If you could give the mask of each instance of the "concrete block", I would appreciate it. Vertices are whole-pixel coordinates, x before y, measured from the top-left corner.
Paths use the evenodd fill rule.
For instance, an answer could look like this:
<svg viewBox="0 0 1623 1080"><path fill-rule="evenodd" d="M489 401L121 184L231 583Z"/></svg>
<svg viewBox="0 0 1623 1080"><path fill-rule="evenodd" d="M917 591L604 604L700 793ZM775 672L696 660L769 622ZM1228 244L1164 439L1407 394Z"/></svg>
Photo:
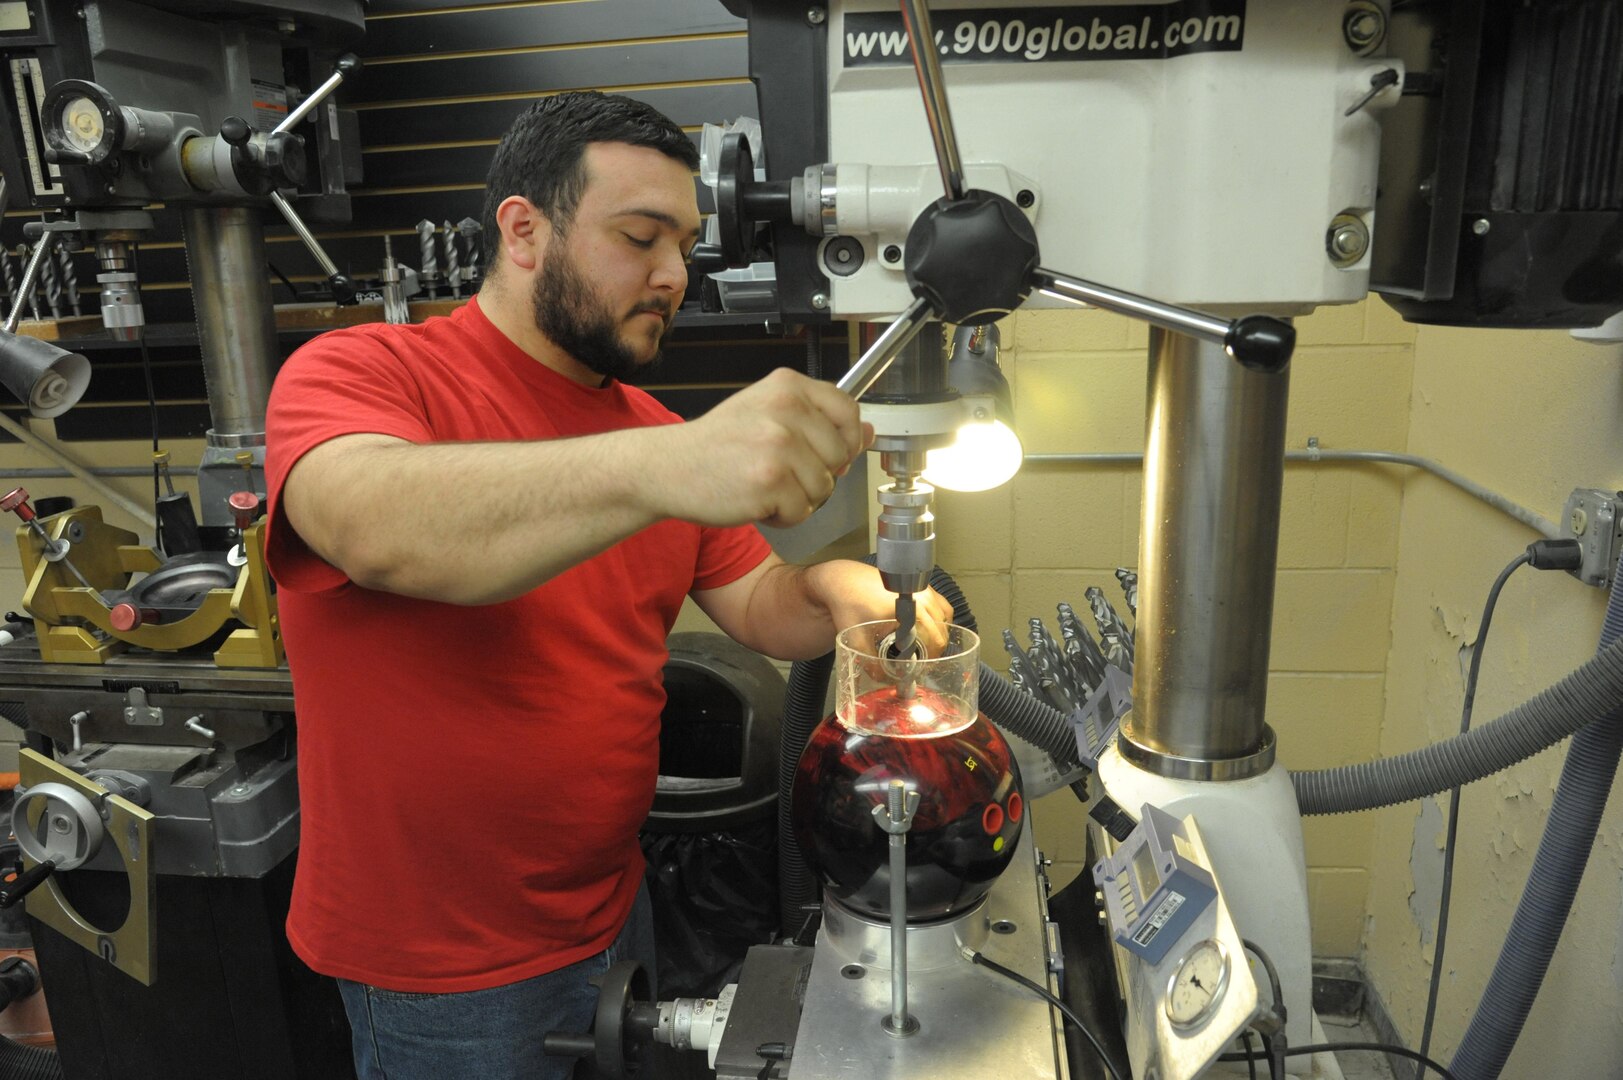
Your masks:
<svg viewBox="0 0 1623 1080"><path fill-rule="evenodd" d="M959 571L1001 571L1007 573L1013 562L1013 481L986 492L967 493L938 490L935 499L936 533L936 561L956 577Z"/></svg>
<svg viewBox="0 0 1623 1080"><path fill-rule="evenodd" d="M1018 475L1014 481L1015 566L1025 569L1120 565L1125 561L1123 473L1099 467L1069 471L1048 470Z"/></svg>
<svg viewBox="0 0 1623 1080"><path fill-rule="evenodd" d="M1146 386L1146 362L1143 352L1119 351L1081 355L1073 353L1021 353L1016 361L1015 405L1016 425L1027 453L1078 453L1108 451L1141 451L1144 443Z"/></svg>
<svg viewBox="0 0 1623 1080"><path fill-rule="evenodd" d="M1384 672L1390 637L1394 572L1373 570L1283 570L1277 574L1271 642L1271 669L1277 671L1328 672Z"/></svg>
<svg viewBox="0 0 1623 1080"><path fill-rule="evenodd" d="M1304 674L1275 672L1269 676L1266 720L1278 737L1278 759L1291 769L1331 768L1372 759L1378 755L1384 711L1384 674Z"/></svg>
<svg viewBox="0 0 1623 1080"><path fill-rule="evenodd" d="M1122 349L1128 345L1128 319L1102 310L1064 309L1024 309L1014 316L1013 348L1018 352L1077 352Z"/></svg>
<svg viewBox="0 0 1623 1080"><path fill-rule="evenodd" d="M1295 319L1298 347L1306 345L1339 345L1360 343L1364 340L1365 326L1365 301L1353 304L1319 305L1312 314Z"/></svg>
<svg viewBox="0 0 1623 1080"><path fill-rule="evenodd" d="M1326 449L1374 449L1402 451L1407 448L1410 391L1413 373L1413 351L1409 347L1385 345L1354 345L1342 347L1299 348L1292 363L1289 413L1287 419L1286 446L1291 449L1306 447L1308 437L1315 435Z"/></svg>
<svg viewBox="0 0 1623 1080"><path fill-rule="evenodd" d="M1345 564L1350 500L1350 479L1320 466L1287 466L1284 478L1280 522L1278 566L1282 568L1336 568Z"/></svg>
<svg viewBox="0 0 1623 1080"><path fill-rule="evenodd" d="M1358 956L1361 945L1369 877L1367 870L1355 868L1311 868L1308 872L1311 923L1314 956L1353 957Z"/></svg>

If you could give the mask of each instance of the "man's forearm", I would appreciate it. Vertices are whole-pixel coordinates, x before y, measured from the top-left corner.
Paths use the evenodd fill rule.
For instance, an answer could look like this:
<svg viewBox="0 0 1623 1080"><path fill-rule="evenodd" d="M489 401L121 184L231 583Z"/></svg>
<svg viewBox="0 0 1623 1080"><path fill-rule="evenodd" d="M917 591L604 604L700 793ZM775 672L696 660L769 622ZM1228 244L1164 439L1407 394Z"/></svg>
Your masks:
<svg viewBox="0 0 1623 1080"><path fill-rule="evenodd" d="M415 445L396 441L344 447L336 443L317 447L296 465L288 481L290 519L312 548L363 587L458 604L487 604L518 596L663 517L649 500L637 464L658 457L661 427L542 442Z"/></svg>

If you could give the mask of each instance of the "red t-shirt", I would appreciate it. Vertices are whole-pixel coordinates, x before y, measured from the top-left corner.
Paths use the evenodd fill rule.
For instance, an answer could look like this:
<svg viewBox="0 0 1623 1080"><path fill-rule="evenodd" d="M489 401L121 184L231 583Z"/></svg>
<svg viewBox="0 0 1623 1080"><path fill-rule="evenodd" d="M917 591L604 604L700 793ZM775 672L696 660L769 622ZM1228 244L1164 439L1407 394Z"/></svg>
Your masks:
<svg viewBox="0 0 1623 1080"><path fill-rule="evenodd" d="M644 868L636 834L653 800L667 637L687 592L728 585L759 565L769 548L754 528L712 529L670 519L649 527L515 600L481 607L455 606L364 589L311 552L280 512L280 490L292 466L315 445L348 433L380 433L415 442L538 440L680 421L644 392L617 383L590 389L553 372L506 339L473 302L451 316L409 326L372 325L324 334L290 357L274 384L267 423L270 518L268 549L296 700L302 837L287 933L297 953L316 971L397 990L447 993L504 985L571 964L607 947L628 915ZM447 475L436 508L477 553L484 524L479 507L459 499L458 476ZM513 484L545 483L545 477L512 476Z"/></svg>

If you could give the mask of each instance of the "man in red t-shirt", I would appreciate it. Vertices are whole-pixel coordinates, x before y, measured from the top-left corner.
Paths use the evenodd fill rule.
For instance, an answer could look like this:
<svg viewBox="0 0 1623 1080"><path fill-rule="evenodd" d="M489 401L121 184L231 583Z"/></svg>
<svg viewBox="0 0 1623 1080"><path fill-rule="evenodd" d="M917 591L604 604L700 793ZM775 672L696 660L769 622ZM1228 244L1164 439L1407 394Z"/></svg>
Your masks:
<svg viewBox="0 0 1623 1080"><path fill-rule="evenodd" d="M303 837L287 933L296 951L316 970L339 978L363 1079L568 1076L570 1062L541 1053L546 1031L589 1027L596 991L585 981L619 959L652 957L637 831L654 795L666 636L688 594L733 638L772 657L805 658L828 651L837 628L893 615L894 601L872 568L845 560L798 568L775 558L752 523L792 525L809 516L872 437L851 400L831 385L780 369L687 424L623 381L655 363L687 285L685 260L699 234L692 144L670 120L635 100L569 93L540 101L519 118L498 149L488 182L484 234L489 274L477 298L449 317L411 326L371 325L325 335L294 354L277 378L269 409L270 556L297 704ZM920 635L928 647L943 645L951 608L933 592L919 598Z"/></svg>

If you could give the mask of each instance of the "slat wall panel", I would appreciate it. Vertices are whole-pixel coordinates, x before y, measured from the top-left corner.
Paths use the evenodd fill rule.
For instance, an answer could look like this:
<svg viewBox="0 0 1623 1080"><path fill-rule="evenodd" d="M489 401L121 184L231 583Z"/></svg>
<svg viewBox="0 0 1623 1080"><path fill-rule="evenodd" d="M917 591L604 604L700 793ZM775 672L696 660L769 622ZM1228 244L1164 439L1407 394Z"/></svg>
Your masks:
<svg viewBox="0 0 1623 1080"><path fill-rule="evenodd" d="M337 92L338 103L359 113L364 181L351 188L353 218L347 223L312 226L338 267L356 279L374 279L382 263L384 234L392 236L395 256L411 266L419 262L415 222L478 219L484 204L483 180L498 140L514 118L538 98L564 90L594 87L634 97L660 109L697 139L701 124L758 115L754 87L748 82L745 26L716 0L522 0L373 0L360 53L364 67ZM804 367L805 340L767 335L761 328L683 326L652 391L683 415L696 415L736 387L779 365ZM56 422L64 439L147 438L150 422L138 350L103 346L88 353L96 370L85 403ZM194 319L178 211L160 206L154 210L155 229L141 248L140 269L149 324L191 324ZM166 344L151 347L162 436L199 435L207 425L203 377L195 346ZM267 260L303 290L323 277L313 259L282 222L267 221ZM86 253L75 257L85 311L97 310L94 260ZM15 252L27 214L12 211L0 223L0 242ZM837 371L845 364L845 342L835 329L825 344L825 367ZM279 277L272 276L272 296L278 303L294 299ZM695 180L702 213L712 212L711 192ZM306 339L284 336L288 352Z"/></svg>

